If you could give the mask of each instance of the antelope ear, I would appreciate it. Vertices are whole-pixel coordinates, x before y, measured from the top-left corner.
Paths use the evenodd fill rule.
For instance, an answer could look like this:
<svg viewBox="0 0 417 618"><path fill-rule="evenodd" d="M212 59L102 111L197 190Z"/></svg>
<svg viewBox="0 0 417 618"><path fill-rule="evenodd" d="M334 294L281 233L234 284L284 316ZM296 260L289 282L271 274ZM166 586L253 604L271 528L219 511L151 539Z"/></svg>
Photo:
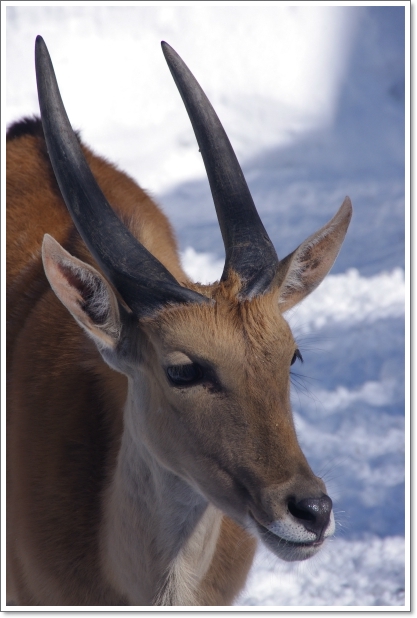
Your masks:
<svg viewBox="0 0 417 618"><path fill-rule="evenodd" d="M352 207L350 199L346 197L338 212L325 226L306 240L292 253L280 262L277 277L279 288L279 305L282 312L291 308L313 291L319 285L331 268L339 252L352 216Z"/></svg>
<svg viewBox="0 0 417 618"><path fill-rule="evenodd" d="M42 250L42 256L45 273L53 290L62 303L100 348L111 349L115 347L121 331L121 325L118 301L112 289L106 279L94 268L69 254L54 238L46 234L43 241Z"/></svg>

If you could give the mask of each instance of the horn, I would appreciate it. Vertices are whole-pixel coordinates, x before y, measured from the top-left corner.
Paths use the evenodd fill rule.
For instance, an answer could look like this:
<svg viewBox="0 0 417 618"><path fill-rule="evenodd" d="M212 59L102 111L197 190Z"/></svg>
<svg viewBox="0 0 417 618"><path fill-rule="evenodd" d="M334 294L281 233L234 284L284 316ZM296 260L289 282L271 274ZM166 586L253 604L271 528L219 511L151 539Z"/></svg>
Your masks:
<svg viewBox="0 0 417 618"><path fill-rule="evenodd" d="M193 291L181 286L166 268L134 237L117 216L101 191L87 163L78 140L72 128L63 105L51 60L44 40L38 35L35 47L35 58L38 93L43 129L50 159L63 199L80 234L91 253L132 311L137 315L144 315L169 303L199 303L208 302L207 298Z"/></svg>
<svg viewBox="0 0 417 618"><path fill-rule="evenodd" d="M229 140L210 102L189 69L178 55L166 42L161 42L162 49L191 121L204 162L220 226L226 253L226 257L222 280L226 280L233 269L242 279L242 287L239 295L241 299L248 299L265 292L269 289L276 275L278 266L278 257L259 216L240 166Z"/></svg>

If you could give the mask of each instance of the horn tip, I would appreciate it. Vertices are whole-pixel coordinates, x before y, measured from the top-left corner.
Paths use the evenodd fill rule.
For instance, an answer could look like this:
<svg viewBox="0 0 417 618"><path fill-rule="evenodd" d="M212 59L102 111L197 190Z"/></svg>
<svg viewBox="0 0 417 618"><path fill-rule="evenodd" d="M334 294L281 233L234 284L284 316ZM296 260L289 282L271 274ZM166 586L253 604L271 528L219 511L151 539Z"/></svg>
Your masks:
<svg viewBox="0 0 417 618"><path fill-rule="evenodd" d="M161 41L161 45L164 56L168 63L171 61L178 56L174 49L166 42L165 41Z"/></svg>
<svg viewBox="0 0 417 618"><path fill-rule="evenodd" d="M41 35L37 35L35 41L35 60L37 69L38 71L38 64L46 61L44 60L49 58L49 54L48 49L44 40Z"/></svg>
<svg viewBox="0 0 417 618"><path fill-rule="evenodd" d="M36 49L38 49L42 46L46 47L45 41L41 35L37 35L35 41L35 45Z"/></svg>

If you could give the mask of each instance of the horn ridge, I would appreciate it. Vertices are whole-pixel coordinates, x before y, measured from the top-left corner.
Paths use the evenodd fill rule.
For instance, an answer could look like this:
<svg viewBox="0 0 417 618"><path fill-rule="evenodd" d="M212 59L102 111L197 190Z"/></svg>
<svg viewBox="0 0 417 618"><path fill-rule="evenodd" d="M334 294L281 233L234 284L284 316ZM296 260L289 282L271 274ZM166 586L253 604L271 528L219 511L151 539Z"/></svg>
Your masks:
<svg viewBox="0 0 417 618"><path fill-rule="evenodd" d="M225 267L222 276L223 281L228 278L230 270L236 271L244 283L240 292L240 298L249 298L265 292L274 280L278 266L278 257L259 216L239 163L224 129L210 102L195 78L180 57L166 42L161 42L162 49L172 75L182 98L193 127L205 166L220 226L226 253Z"/></svg>
<svg viewBox="0 0 417 618"><path fill-rule="evenodd" d="M133 312L139 315L145 314L170 302L178 303L189 302L208 302L205 297L180 285L173 276L129 231L120 220L102 193L88 165L68 118L61 98L52 63L44 40L38 35L35 46L35 60L39 102L44 133L50 159L62 195L73 220L80 234L91 253Z"/></svg>

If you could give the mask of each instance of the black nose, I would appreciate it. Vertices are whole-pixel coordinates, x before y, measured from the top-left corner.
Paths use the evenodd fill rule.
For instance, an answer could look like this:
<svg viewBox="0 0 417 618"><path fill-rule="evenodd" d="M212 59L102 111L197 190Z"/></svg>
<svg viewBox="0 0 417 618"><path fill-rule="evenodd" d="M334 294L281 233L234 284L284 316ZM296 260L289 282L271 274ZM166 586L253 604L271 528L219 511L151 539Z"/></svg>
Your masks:
<svg viewBox="0 0 417 618"><path fill-rule="evenodd" d="M323 535L328 526L332 509L332 501L327 495L323 494L321 498L305 498L297 502L293 501L289 501L288 508L291 514L304 525L307 530L316 534L318 539Z"/></svg>

